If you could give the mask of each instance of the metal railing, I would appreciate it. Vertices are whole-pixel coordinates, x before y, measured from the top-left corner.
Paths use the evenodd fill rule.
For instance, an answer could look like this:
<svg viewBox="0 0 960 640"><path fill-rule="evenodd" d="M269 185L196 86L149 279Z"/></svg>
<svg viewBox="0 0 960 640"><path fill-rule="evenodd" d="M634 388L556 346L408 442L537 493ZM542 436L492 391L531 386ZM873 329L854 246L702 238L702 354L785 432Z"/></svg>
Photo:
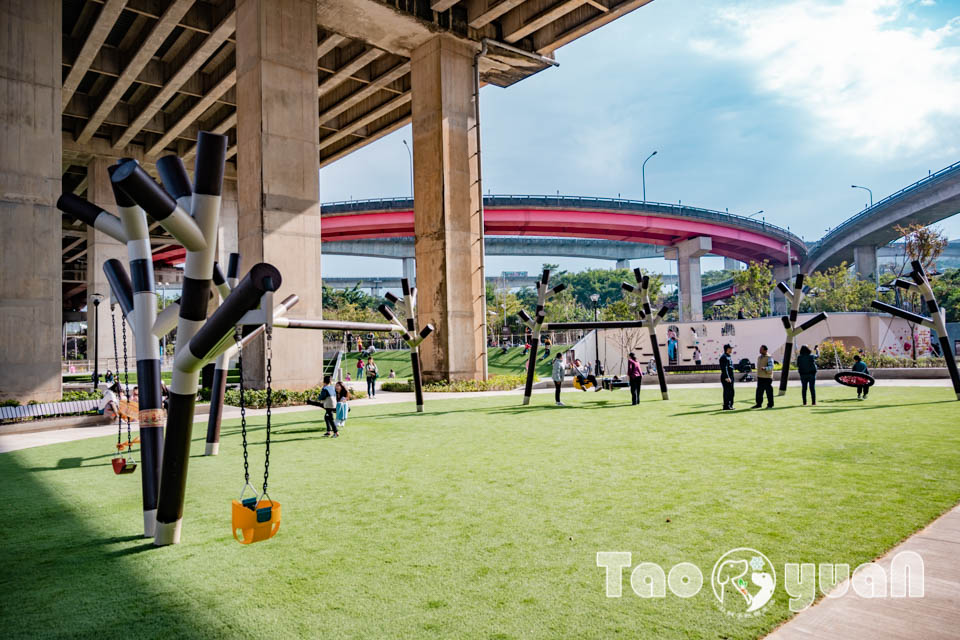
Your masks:
<svg viewBox="0 0 960 640"><path fill-rule="evenodd" d="M825 246L831 243L837 238L847 234L850 229L878 211L886 208L894 201L919 189L935 183L940 182L960 173L960 160L907 186L887 196L870 206L866 207L831 230L811 246L809 252L811 256Z"/></svg>
<svg viewBox="0 0 960 640"><path fill-rule="evenodd" d="M801 238L784 228L745 216L685 205L615 198L556 195L529 195L503 194L484 196L484 208L491 208L515 205L548 207L571 206L589 209L660 213L675 217L695 218L757 231L774 236L785 242L789 240L794 247L794 251L806 252L806 245ZM327 214L362 212L377 210L407 210L413 208L413 200L408 197L329 202L321 204L321 212Z"/></svg>

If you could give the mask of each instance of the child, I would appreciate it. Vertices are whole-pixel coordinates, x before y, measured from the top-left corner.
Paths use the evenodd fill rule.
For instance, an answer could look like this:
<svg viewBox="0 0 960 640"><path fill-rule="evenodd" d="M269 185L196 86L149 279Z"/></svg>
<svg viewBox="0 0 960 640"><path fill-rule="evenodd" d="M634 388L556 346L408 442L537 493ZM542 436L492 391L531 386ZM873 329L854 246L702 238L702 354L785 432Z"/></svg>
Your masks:
<svg viewBox="0 0 960 640"><path fill-rule="evenodd" d="M391 367L390 371L389 369L388 378L393 379L397 378L396 377L396 374L394 370Z"/></svg>
<svg viewBox="0 0 960 640"><path fill-rule="evenodd" d="M348 401L350 400L350 391L343 383L338 381L335 386L336 404L336 409L335 426L342 428L345 424L349 411Z"/></svg>
<svg viewBox="0 0 960 640"><path fill-rule="evenodd" d="M862 361L861 355L854 355L854 365L853 363L852 371L869 375L869 372L866 363ZM860 386L857 386L858 399L860 399L862 394L862 399L866 400L870 386L864 385Z"/></svg>
<svg viewBox="0 0 960 640"><path fill-rule="evenodd" d="M331 375L325 375L323 381L324 385L321 391L319 398L324 410L324 419L326 426L326 431L323 437L338 437L338 430L335 418L335 414L337 402L335 389L331 383Z"/></svg>
<svg viewBox="0 0 960 640"><path fill-rule="evenodd" d="M362 357L358 357L356 365L357 375L356 377L358 381L362 378L364 370L364 363Z"/></svg>

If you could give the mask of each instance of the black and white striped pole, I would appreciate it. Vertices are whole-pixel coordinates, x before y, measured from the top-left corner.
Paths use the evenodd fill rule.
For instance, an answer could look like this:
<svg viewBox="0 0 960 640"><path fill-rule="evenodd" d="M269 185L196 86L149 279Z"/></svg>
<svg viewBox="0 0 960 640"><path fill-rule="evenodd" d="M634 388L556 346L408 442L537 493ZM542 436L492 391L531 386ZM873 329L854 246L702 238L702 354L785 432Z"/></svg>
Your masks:
<svg viewBox="0 0 960 640"><path fill-rule="evenodd" d="M560 284L552 288L549 287L550 269L544 269L539 280L535 284L537 290L538 298L535 314L532 318L525 310L521 310L518 314L522 321L531 331L530 349L524 391L523 405L529 405L531 398L541 332L545 319L545 303L567 288L565 284Z"/></svg>
<svg viewBox="0 0 960 640"><path fill-rule="evenodd" d="M663 321L668 310L667 306L663 305L655 315L651 306L649 290L650 277L642 274L640 268L634 268L634 274L637 286L625 282L621 284L621 288L628 293L639 291L641 300L640 318L643 324L647 329L655 362L662 399L668 400L669 396L659 344L655 328Z"/></svg>
<svg viewBox="0 0 960 640"><path fill-rule="evenodd" d="M803 283L806 276L801 271L796 276L793 290L785 281L778 282L777 287L790 304L789 315L781 318L786 332L786 341L784 347L784 353L779 383L778 397L786 394L788 385L791 362L796 337L803 329L797 331L796 325L800 304L805 296L803 289Z"/></svg>
<svg viewBox="0 0 960 640"><path fill-rule="evenodd" d="M960 373L947 331L945 310L939 306L927 276L921 262L914 260L911 264L913 270L909 275L911 281L898 278L894 283L897 287L921 294L930 317L903 310L878 300L874 300L871 304L876 309L936 331L938 335L938 340L953 386L957 399L960 400Z"/></svg>
<svg viewBox="0 0 960 640"><path fill-rule="evenodd" d="M406 316L405 330L403 324L388 306L382 303L378 308L381 314L390 322L396 325L401 331L402 337L410 350L410 354L417 411L423 412L424 406L421 368L419 354L419 345L435 330L432 325L428 324L421 330L417 331L416 313L416 287L411 287L407 278L401 278L401 285L403 296L402 301L389 291L385 296L390 303L395 305L403 303Z"/></svg>
<svg viewBox="0 0 960 640"><path fill-rule="evenodd" d="M226 353L217 358L216 364L212 381L205 450L205 456L218 455L224 395L226 387L229 359ZM213 281L219 292L222 300L226 298L238 282L240 259L239 253L231 253L229 257L227 274L224 276L216 263L214 264Z"/></svg>

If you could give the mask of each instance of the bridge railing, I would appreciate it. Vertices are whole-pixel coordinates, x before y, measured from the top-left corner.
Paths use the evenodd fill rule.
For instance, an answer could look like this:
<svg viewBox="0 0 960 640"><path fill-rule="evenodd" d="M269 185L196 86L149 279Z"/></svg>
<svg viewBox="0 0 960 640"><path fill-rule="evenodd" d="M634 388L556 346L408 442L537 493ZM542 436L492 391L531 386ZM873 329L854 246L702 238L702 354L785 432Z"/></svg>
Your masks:
<svg viewBox="0 0 960 640"><path fill-rule="evenodd" d="M857 226L866 218L878 211L889 206L892 202L921 188L946 179L960 172L960 160L907 186L887 196L870 206L866 207L859 212L833 228L819 240L810 247L809 251L811 255L822 247L831 243L837 238L847 234L851 228Z"/></svg>
<svg viewBox="0 0 960 640"><path fill-rule="evenodd" d="M785 242L789 240L797 248L805 250L806 245L802 239L787 229L745 216L687 205L634 200L618 198L557 195L536 195L502 194L484 196L484 206L490 207L515 205L554 206L567 205L608 210L613 209L622 209L626 211L645 211L661 213L676 216L693 217L758 231L777 236ZM408 197L329 202L321 204L321 212L342 213L356 211L413 209L413 200Z"/></svg>

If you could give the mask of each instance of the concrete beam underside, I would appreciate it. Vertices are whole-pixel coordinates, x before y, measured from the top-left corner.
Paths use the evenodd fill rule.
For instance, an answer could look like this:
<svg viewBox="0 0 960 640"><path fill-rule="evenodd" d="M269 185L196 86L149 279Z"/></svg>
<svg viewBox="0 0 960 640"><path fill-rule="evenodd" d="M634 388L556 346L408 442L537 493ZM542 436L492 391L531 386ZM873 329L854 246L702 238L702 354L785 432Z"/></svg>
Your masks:
<svg viewBox="0 0 960 640"><path fill-rule="evenodd" d="M10 0L0 3L0 24L4 25L0 46L0 103L2 110L3 141L0 145L0 274L0 378L0 399L59 401L61 390L60 360L61 344L61 215L54 206L61 191L61 3L53 0Z"/></svg>
<svg viewBox="0 0 960 640"><path fill-rule="evenodd" d="M422 347L424 379L483 379L486 374L486 349L484 311L484 282L482 264L483 237L477 183L478 176L473 95L473 49L452 37L438 36L414 50L412 60L412 127L414 163L414 190L417 195L414 207L416 235L415 246L418 281L418 317L421 327L431 322L438 331Z"/></svg>
<svg viewBox="0 0 960 640"><path fill-rule="evenodd" d="M316 3L310 0L239 0L237 7L237 22L238 176L238 244L242 259L241 275L258 262L267 262L278 268L283 280L278 299L294 292L302 301L291 311L291 317L322 317L320 216L318 170L317 52ZM322 332L313 331L278 330L273 337L273 387L303 390L322 382ZM262 387L265 382L263 339L245 352L244 377L252 385Z"/></svg>

